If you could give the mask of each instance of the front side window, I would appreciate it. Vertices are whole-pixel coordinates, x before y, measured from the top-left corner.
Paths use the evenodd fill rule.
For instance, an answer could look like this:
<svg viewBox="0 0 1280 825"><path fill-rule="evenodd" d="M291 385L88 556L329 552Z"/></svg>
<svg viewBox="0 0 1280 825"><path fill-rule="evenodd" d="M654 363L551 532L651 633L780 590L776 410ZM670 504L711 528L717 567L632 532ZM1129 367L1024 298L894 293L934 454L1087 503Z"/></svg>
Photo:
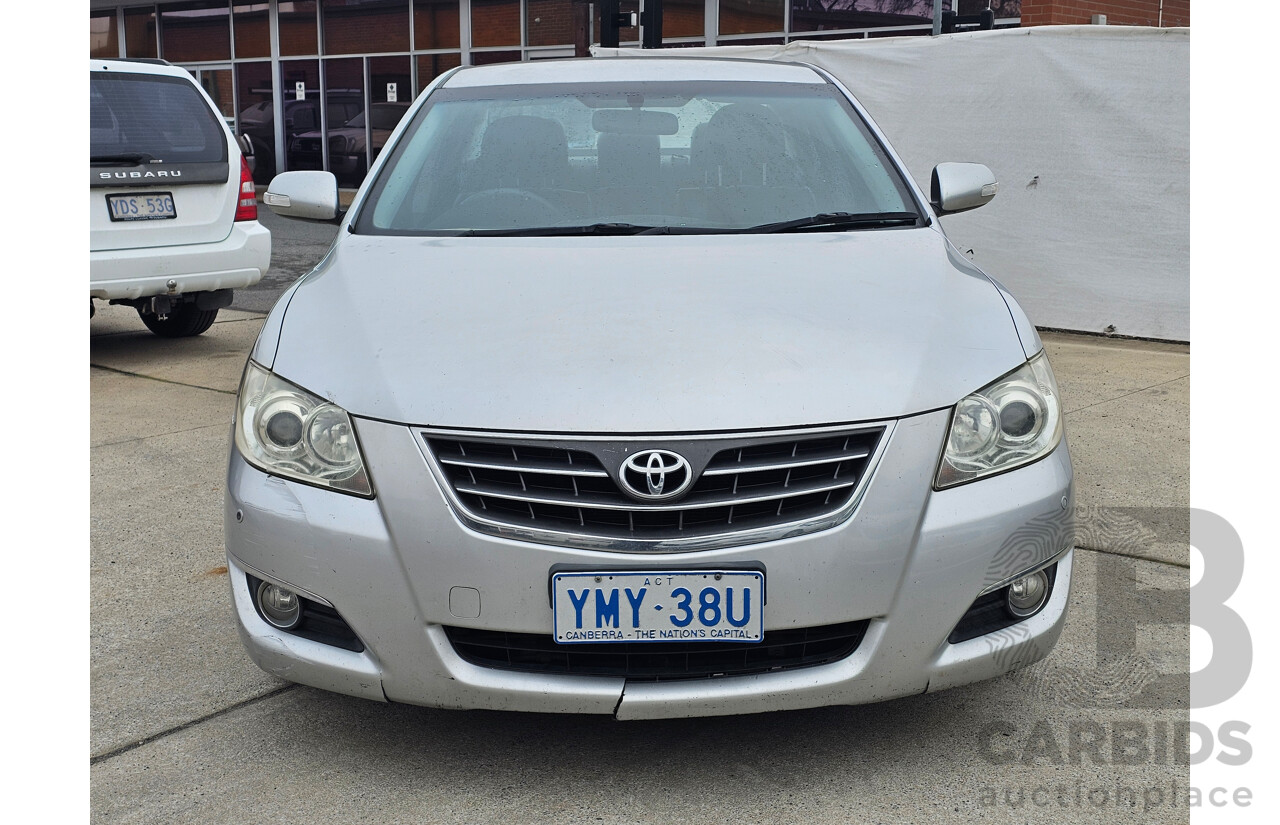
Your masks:
<svg viewBox="0 0 1280 825"><path fill-rule="evenodd" d="M492 87L437 91L415 118L380 175L356 223L356 232L395 234L455 234L623 224L640 229L735 231L829 213L912 216L917 211L905 182L855 111L835 88L824 84L644 82L635 84Z"/></svg>

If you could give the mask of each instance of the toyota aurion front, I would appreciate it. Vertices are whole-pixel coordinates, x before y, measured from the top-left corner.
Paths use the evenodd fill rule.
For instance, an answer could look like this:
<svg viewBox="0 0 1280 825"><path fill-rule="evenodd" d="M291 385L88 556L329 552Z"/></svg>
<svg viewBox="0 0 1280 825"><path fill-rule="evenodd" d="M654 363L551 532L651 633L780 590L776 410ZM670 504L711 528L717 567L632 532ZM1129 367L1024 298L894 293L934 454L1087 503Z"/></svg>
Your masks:
<svg viewBox="0 0 1280 825"><path fill-rule="evenodd" d="M226 500L226 543L236 617L249 656L280 678L366 698L440 707L611 714L621 719L730 714L885 700L990 678L1045 657L1061 633L1072 574L1072 478L1058 390L1039 336L1010 294L950 246L937 216L980 206L996 193L990 171L976 164L939 164L929 194L918 190L861 106L827 73L799 64L691 59L608 59L465 68L442 76L410 108L345 215L328 172L285 173L263 199L282 215L341 223L330 253L274 307L252 352L238 396Z"/></svg>

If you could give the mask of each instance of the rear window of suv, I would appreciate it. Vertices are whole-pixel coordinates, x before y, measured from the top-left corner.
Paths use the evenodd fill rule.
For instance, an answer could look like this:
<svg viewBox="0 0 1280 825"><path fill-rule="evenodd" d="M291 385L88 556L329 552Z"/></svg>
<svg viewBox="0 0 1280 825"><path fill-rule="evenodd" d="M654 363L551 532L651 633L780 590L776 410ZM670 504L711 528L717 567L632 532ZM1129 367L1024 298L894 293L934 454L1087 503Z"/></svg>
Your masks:
<svg viewBox="0 0 1280 825"><path fill-rule="evenodd" d="M164 161L170 163L226 162L228 149L223 126L194 85L182 78L141 74L93 72L91 76L91 163Z"/></svg>

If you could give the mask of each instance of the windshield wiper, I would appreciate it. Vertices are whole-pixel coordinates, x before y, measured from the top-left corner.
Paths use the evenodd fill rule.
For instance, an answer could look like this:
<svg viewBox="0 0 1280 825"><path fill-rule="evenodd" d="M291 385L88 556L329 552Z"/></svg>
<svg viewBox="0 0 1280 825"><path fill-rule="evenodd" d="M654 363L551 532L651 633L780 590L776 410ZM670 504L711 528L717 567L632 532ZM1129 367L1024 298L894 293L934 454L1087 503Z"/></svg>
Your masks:
<svg viewBox="0 0 1280 825"><path fill-rule="evenodd" d="M596 223L588 225L531 227L508 229L470 229L457 233L461 237L541 237L564 236L618 236L639 234L655 228L650 226L625 223Z"/></svg>
<svg viewBox="0 0 1280 825"><path fill-rule="evenodd" d="M127 153L96 155L91 155L90 160L91 165L111 165L140 164L150 162L155 160L154 156L144 152L135 152L131 153Z"/></svg>
<svg viewBox="0 0 1280 825"><path fill-rule="evenodd" d="M921 216L913 212L849 213L845 212L818 213L817 215L802 218L748 227L736 231L744 234L757 233L776 233L810 229L819 230L838 230L909 225L917 222Z"/></svg>

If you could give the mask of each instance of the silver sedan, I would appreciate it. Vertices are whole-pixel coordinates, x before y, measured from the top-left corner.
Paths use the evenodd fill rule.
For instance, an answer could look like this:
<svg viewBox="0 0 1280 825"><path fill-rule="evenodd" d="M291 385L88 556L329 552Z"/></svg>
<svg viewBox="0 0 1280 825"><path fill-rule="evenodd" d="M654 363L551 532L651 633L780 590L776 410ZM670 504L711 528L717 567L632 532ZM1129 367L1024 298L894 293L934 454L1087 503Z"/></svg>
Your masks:
<svg viewBox="0 0 1280 825"><path fill-rule="evenodd" d="M226 550L241 637L252 659L278 677L360 697L441 707L610 714L622 719L746 713L883 700L987 679L1046 657L1063 627L1072 572L1072 476L1057 386L1036 330L1010 294L949 244L938 216L982 206L997 188L986 166L943 162L921 192L858 101L828 73L802 64L665 58L560 61L463 68L438 78L402 119L348 211L340 214L334 177L323 171L279 175L263 201L282 215L342 224L330 253L279 300L251 354L238 398L225 509Z"/></svg>

